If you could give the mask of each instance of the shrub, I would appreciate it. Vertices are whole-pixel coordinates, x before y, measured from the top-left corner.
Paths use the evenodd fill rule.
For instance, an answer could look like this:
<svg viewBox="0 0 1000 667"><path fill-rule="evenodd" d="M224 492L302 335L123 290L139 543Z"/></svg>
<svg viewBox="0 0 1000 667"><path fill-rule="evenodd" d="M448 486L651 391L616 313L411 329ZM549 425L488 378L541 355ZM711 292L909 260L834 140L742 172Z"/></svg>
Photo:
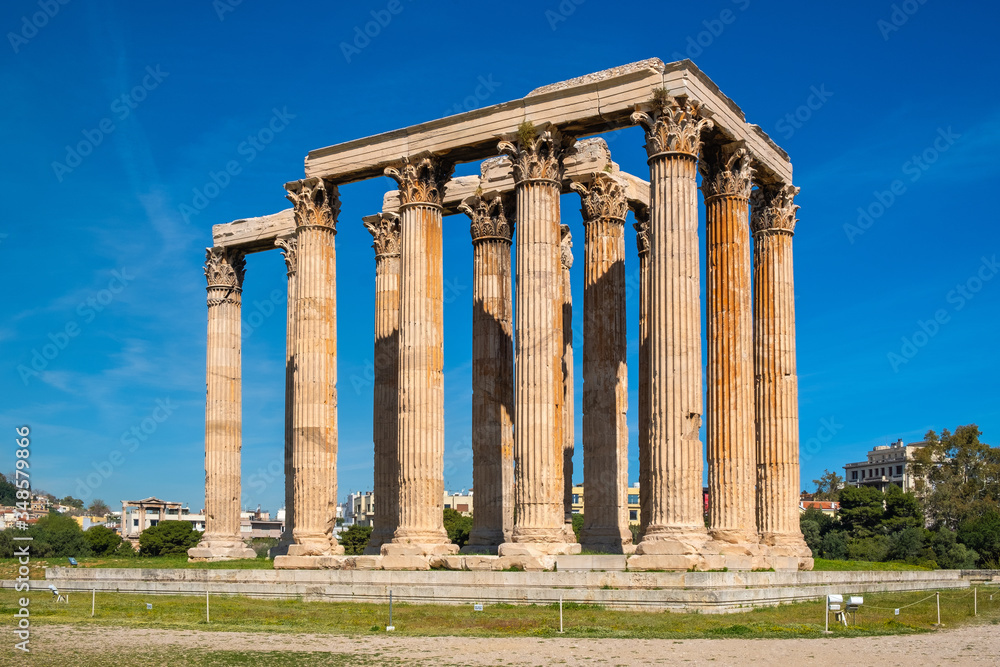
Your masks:
<svg viewBox="0 0 1000 667"><path fill-rule="evenodd" d="M28 529L28 535L32 537L31 548L32 554L38 557L58 557L85 556L90 554L90 549L80 526L73 518L57 513L52 513L43 517L35 524Z"/></svg>
<svg viewBox="0 0 1000 667"><path fill-rule="evenodd" d="M848 557L851 560L874 561L886 561L890 550L890 542L889 538L883 535L858 538L850 538L847 543Z"/></svg>
<svg viewBox="0 0 1000 667"><path fill-rule="evenodd" d="M279 540L277 538L269 537L258 537L256 538L251 538L248 542L248 546L255 551L258 558L267 558L269 554L270 549L278 544Z"/></svg>
<svg viewBox="0 0 1000 667"><path fill-rule="evenodd" d="M963 544L977 552L982 562L994 562L1000 560L1000 513L993 510L988 510L979 516L962 522L957 533L957 540Z"/></svg>
<svg viewBox="0 0 1000 667"><path fill-rule="evenodd" d="M835 530L826 534L822 539L820 548L820 552L824 558L830 559L843 560L848 557L847 535L844 531Z"/></svg>
<svg viewBox="0 0 1000 667"><path fill-rule="evenodd" d="M201 537L201 533L194 529L190 522L169 520L160 522L155 526L146 529L141 533L139 539L141 556L160 556L176 554L185 554L189 548L194 547Z"/></svg>
<svg viewBox="0 0 1000 667"><path fill-rule="evenodd" d="M361 526L356 524L351 526L340 534L339 538L340 544L344 547L346 555L362 555L369 541L373 528L369 526Z"/></svg>
<svg viewBox="0 0 1000 667"><path fill-rule="evenodd" d="M115 531L103 526L93 526L83 533L92 553L98 556L103 556L111 554L117 549L122 542L121 536Z"/></svg>
<svg viewBox="0 0 1000 667"><path fill-rule="evenodd" d="M449 508L443 509L443 522L451 542L461 547L467 543L472 527L473 520L471 516L465 516L456 510Z"/></svg>

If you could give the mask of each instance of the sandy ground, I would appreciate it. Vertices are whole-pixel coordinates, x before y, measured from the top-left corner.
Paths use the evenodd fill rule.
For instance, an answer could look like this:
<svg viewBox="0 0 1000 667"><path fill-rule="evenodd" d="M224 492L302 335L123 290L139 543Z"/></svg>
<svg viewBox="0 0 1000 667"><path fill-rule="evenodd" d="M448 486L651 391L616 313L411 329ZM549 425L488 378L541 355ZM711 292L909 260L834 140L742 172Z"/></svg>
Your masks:
<svg viewBox="0 0 1000 667"><path fill-rule="evenodd" d="M549 665L553 664L646 665L672 663L742 665L813 665L876 664L880 667L955 664L998 664L1000 653L1000 626L976 625L924 634L858 638L759 640L724 639L708 640L566 639L371 636L367 637L346 637L326 635L188 631L60 626L39 626L32 635L33 654L75 656L78 664L86 664L86 654L115 637L115 644L151 650L192 649L258 651L328 652L352 655L351 664L383 664L390 657L407 664L446 665Z"/></svg>

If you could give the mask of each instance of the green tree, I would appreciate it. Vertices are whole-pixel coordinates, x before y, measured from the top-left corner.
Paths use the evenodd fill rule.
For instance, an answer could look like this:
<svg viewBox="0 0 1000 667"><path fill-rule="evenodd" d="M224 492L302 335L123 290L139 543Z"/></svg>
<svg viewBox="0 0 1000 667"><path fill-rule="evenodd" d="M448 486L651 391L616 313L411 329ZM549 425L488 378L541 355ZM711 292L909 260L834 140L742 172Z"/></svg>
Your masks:
<svg viewBox="0 0 1000 667"><path fill-rule="evenodd" d="M909 527L898 531L889 536L889 546L886 559L902 561L913 563L922 560L934 558L934 551L925 549L924 535L925 531L921 528Z"/></svg>
<svg viewBox="0 0 1000 667"><path fill-rule="evenodd" d="M451 508L445 508L443 511L443 518L444 526L451 542L461 547L467 543L472 527L473 522L471 516L465 516L459 512Z"/></svg>
<svg viewBox="0 0 1000 667"><path fill-rule="evenodd" d="M17 502L16 495L17 488L10 480L9 482L5 475L0 474L0 505L9 506L13 506Z"/></svg>
<svg viewBox="0 0 1000 667"><path fill-rule="evenodd" d="M31 548L32 554L41 557L55 557L84 556L89 554L89 547L79 524L71 517L56 513L50 513L40 519L28 529L28 535L32 537Z"/></svg>
<svg viewBox="0 0 1000 667"><path fill-rule="evenodd" d="M122 542L122 538L115 531L103 526L93 526L83 533L90 549L93 554L99 556L111 555L119 546Z"/></svg>
<svg viewBox="0 0 1000 667"><path fill-rule="evenodd" d="M355 524L339 534L339 543L344 547L346 555L361 555L368 544L373 528L369 526L363 526Z"/></svg>
<svg viewBox="0 0 1000 667"><path fill-rule="evenodd" d="M870 561L879 562L887 560L890 547L890 542L889 538L883 535L869 535L871 536L850 538L847 541L848 559L853 560Z"/></svg>
<svg viewBox="0 0 1000 667"><path fill-rule="evenodd" d="M880 525L883 517L883 495L877 488L864 486L860 487L849 486L841 491L840 498L840 509L838 515L840 523L851 537L860 538L874 536Z"/></svg>
<svg viewBox="0 0 1000 667"><path fill-rule="evenodd" d="M822 537L819 526L816 522L807 520L805 521L800 521L800 529L807 544L811 551L815 554L821 554Z"/></svg>
<svg viewBox="0 0 1000 667"><path fill-rule="evenodd" d="M71 496L67 496L55 502L59 504L77 509L83 509L84 503L82 500L74 498Z"/></svg>
<svg viewBox="0 0 1000 667"><path fill-rule="evenodd" d="M140 551L141 556L159 556L186 553L188 549L195 546L201 537L201 533L194 529L190 522L182 521L166 520L146 529L139 535Z"/></svg>
<svg viewBox="0 0 1000 667"><path fill-rule="evenodd" d="M822 537L820 552L824 558L842 560L848 558L848 541L846 533L841 530L832 530Z"/></svg>
<svg viewBox="0 0 1000 667"><path fill-rule="evenodd" d="M975 423L958 427L953 435L946 428L939 436L932 430L927 433L925 440L928 444L915 452L913 467L917 480L917 494L923 505L924 512L935 526L944 526L954 530L963 522L975 518L996 507L1000 501L1000 448L991 447L979 440L981 433Z"/></svg>
<svg viewBox="0 0 1000 667"><path fill-rule="evenodd" d="M970 569L975 567L979 557L977 552L958 542L956 532L943 527L934 531L928 531L929 536L928 543L934 553L934 559L941 568L948 569Z"/></svg>
<svg viewBox="0 0 1000 667"><path fill-rule="evenodd" d="M903 492L901 488L893 484L889 488L884 495L885 507L881 523L884 530L888 533L893 533L911 528L916 529L922 529L924 525L924 517L918 500L913 493Z"/></svg>
<svg viewBox="0 0 1000 667"><path fill-rule="evenodd" d="M101 499L94 499L87 508L87 513L93 516L106 517L110 512L110 507Z"/></svg>
<svg viewBox="0 0 1000 667"><path fill-rule="evenodd" d="M835 527L835 521L833 517L814 507L811 507L800 515L800 524L807 522L815 523L819 529L821 534L825 534Z"/></svg>
<svg viewBox="0 0 1000 667"><path fill-rule="evenodd" d="M978 553L981 565L992 568L1000 567L1000 513L991 509L974 518L964 520L957 531L957 540Z"/></svg>
<svg viewBox="0 0 1000 667"><path fill-rule="evenodd" d="M841 490L844 485L844 479L836 473L825 469L823 474L820 478L812 481L816 486L816 490L813 497L818 500L831 500L835 501L839 499L839 495Z"/></svg>

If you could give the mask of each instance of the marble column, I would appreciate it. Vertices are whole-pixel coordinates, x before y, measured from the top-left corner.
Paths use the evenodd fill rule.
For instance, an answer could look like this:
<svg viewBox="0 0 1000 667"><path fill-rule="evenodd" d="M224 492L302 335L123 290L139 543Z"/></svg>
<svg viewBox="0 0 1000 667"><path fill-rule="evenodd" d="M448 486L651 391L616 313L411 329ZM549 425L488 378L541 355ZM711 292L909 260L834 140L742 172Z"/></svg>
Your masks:
<svg viewBox="0 0 1000 667"><path fill-rule="evenodd" d="M270 549L270 556L287 555L287 547L294 542L293 536L294 520L294 477L293 454L294 383L295 310L296 298L295 285L297 240L295 236L276 239L275 245L280 248L286 265L287 283L286 322L285 415L284 444L285 510L284 527L277 546Z"/></svg>
<svg viewBox="0 0 1000 667"><path fill-rule="evenodd" d="M571 269L573 264L572 244L572 235L568 225L560 224L561 300L562 304L561 319L562 341L562 384L563 388L562 403L563 473L564 490L563 505L566 542L575 542L576 538L572 526L573 459L575 443L574 378Z"/></svg>
<svg viewBox="0 0 1000 667"><path fill-rule="evenodd" d="M451 164L438 157L405 158L398 167L385 169L385 173L398 183L400 200L399 406L398 410L399 520L392 542L382 546L382 554L405 556L454 554L459 547L451 543L443 526L444 462L443 309L442 203L445 186L454 168Z"/></svg>
<svg viewBox="0 0 1000 667"><path fill-rule="evenodd" d="M624 553L633 544L628 524L628 495L627 357L624 246L624 224L628 209L624 186L606 172L591 174L589 182L574 182L571 187L581 195L585 237L583 340L583 431L582 436L585 489L585 510L580 542L583 548L612 553Z"/></svg>
<svg viewBox="0 0 1000 667"><path fill-rule="evenodd" d="M288 548L288 556L324 556L344 553L334 534L337 500L337 479L336 466L338 441L337 418L336 258L335 247L336 224L340 206L338 191L335 185L314 177L286 184L287 197L293 204L296 223L297 255L293 400L293 449L292 453L294 541Z"/></svg>
<svg viewBox="0 0 1000 667"><path fill-rule="evenodd" d="M500 545L499 554L536 556L579 552L580 545L569 543L565 528L563 459L565 446L562 408L564 399L562 310L563 303L559 201L563 175L563 159L574 143L552 126L540 131L525 123L516 139L500 142L499 151L511 157L517 209L515 320L515 425L514 434L516 519L511 542Z"/></svg>
<svg viewBox="0 0 1000 667"><path fill-rule="evenodd" d="M205 461L206 479L205 501L206 529L198 545L187 551L191 560L224 560L256 557L255 552L244 545L240 532L241 470L241 291L245 270L245 258L241 251L224 248L209 248L206 252L205 273L207 280L208 327L207 332ZM140 505L140 532L145 526L145 507Z"/></svg>
<svg viewBox="0 0 1000 667"><path fill-rule="evenodd" d="M703 412L697 172L702 130L712 122L700 116L700 103L686 98L657 96L647 105L648 111L636 111L631 118L645 128L650 178L649 268L650 378L650 521L630 566L663 569L705 568L711 565L704 558L707 535L704 525L702 489L703 455L699 432Z"/></svg>
<svg viewBox="0 0 1000 667"><path fill-rule="evenodd" d="M751 252L749 226L749 199L754 171L750 154L737 144L711 145L703 151L702 167L703 177L702 186L706 207L708 361L707 366L707 453L710 506L709 517L709 535L718 542L720 551L728 556L727 567L745 569L756 565L749 557L759 555L755 516L756 453L754 432L751 277Z"/></svg>
<svg viewBox="0 0 1000 667"><path fill-rule="evenodd" d="M400 240L399 215L392 213L381 213L364 220L365 227L373 235L375 256L375 289L373 407L374 483L374 527L365 554L379 555L382 545L391 541L398 526L399 463L398 456L399 304Z"/></svg>
<svg viewBox="0 0 1000 667"><path fill-rule="evenodd" d="M814 559L799 530L799 443L792 243L798 206L793 203L798 187L765 185L754 191L752 197L753 267L754 355L757 463L757 524L762 544L768 547L776 569L791 568L812 569Z"/></svg>
<svg viewBox="0 0 1000 667"><path fill-rule="evenodd" d="M471 219L470 229L474 251L473 266L472 446L473 454L473 484L475 491L473 525L467 544L461 551L468 553L497 553L498 546L511 538L513 526L513 380L511 243L514 230L514 198L510 195L494 195L468 198L459 208Z"/></svg>
<svg viewBox="0 0 1000 667"><path fill-rule="evenodd" d="M649 210L647 206L641 206L634 210L637 251L639 266L639 334L637 414L638 422L639 478L640 524L640 536L644 533L649 523L651 511L650 498L651 481L650 466L651 455L649 437L650 404L649 365L649 323L648 319L649 269L649 241L648 234Z"/></svg>

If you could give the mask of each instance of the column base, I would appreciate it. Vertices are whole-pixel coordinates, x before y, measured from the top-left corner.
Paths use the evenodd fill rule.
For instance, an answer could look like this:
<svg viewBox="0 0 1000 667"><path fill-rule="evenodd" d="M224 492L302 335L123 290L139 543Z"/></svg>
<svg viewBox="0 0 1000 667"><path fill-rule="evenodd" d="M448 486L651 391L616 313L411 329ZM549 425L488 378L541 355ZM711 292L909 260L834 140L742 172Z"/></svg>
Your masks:
<svg viewBox="0 0 1000 667"><path fill-rule="evenodd" d="M630 554L635 552L636 545L632 544L632 536L630 531L621 532L613 528L595 530L584 527L581 531L580 543L583 549L610 554Z"/></svg>
<svg viewBox="0 0 1000 667"><path fill-rule="evenodd" d="M391 541L393 537L393 531L388 529L381 529L375 528L370 537L369 541L364 550L364 555L379 555L381 552L381 546Z"/></svg>
<svg viewBox="0 0 1000 667"><path fill-rule="evenodd" d="M460 553L479 554L497 554L497 550L500 544L504 543L506 540L501 530L476 530L474 527L465 546L460 549Z"/></svg>
<svg viewBox="0 0 1000 667"><path fill-rule="evenodd" d="M275 557L287 555L288 551L288 547L293 543L291 542L279 542L279 544L269 549L268 553L268 557L273 560Z"/></svg>
<svg viewBox="0 0 1000 667"><path fill-rule="evenodd" d="M628 560L628 570L678 570L682 571L695 570L721 569L725 566L722 557L710 558L706 551L705 547L709 540L707 532L694 527L678 529L650 526L632 556Z"/></svg>
<svg viewBox="0 0 1000 667"><path fill-rule="evenodd" d="M308 541L299 542L288 545L286 556L291 557L320 556L330 556L343 555L345 551L343 547L335 541L317 541L312 540Z"/></svg>
<svg viewBox="0 0 1000 667"><path fill-rule="evenodd" d="M812 570L814 565L813 555L800 533L763 533L760 537L760 543L771 555L776 570Z"/></svg>
<svg viewBox="0 0 1000 667"><path fill-rule="evenodd" d="M257 554L254 550L248 547L240 540L211 539L202 541L196 546L188 550L189 562L220 561L257 558Z"/></svg>
<svg viewBox="0 0 1000 667"><path fill-rule="evenodd" d="M581 544L574 542L509 542L499 545L498 550L499 557L523 557L538 558L544 556L569 555L581 554Z"/></svg>

